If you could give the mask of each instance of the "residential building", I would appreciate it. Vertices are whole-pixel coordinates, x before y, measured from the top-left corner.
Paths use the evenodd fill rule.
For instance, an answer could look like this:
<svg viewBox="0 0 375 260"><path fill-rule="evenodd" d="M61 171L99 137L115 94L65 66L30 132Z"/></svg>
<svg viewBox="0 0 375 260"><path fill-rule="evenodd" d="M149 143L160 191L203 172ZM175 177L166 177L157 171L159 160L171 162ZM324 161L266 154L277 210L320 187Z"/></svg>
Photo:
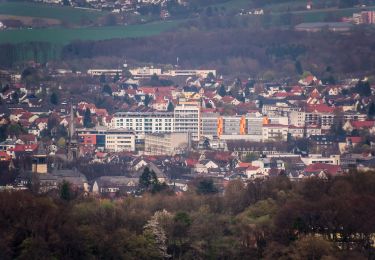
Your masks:
<svg viewBox="0 0 375 260"><path fill-rule="evenodd" d="M190 133L191 133L192 139L192 140L197 141L199 141L200 135L200 107L197 105L193 103L192 104L186 103L182 103L184 104L177 105L174 111L175 131L175 132Z"/></svg>
<svg viewBox="0 0 375 260"><path fill-rule="evenodd" d="M150 133L167 133L174 132L174 122L175 120L173 112L119 112L114 114L114 116L112 119L112 127L117 128L123 128L128 130L132 130L135 132L137 139L144 139L144 135Z"/></svg>
<svg viewBox="0 0 375 260"><path fill-rule="evenodd" d="M201 136L203 136L212 139L213 137L218 135L218 119L220 116L220 114L218 113L201 113L200 121L201 131Z"/></svg>
<svg viewBox="0 0 375 260"><path fill-rule="evenodd" d="M289 125L292 125L298 127L304 127L305 125L306 113L302 111L291 111L288 116L289 118Z"/></svg>
<svg viewBox="0 0 375 260"><path fill-rule="evenodd" d="M317 163L321 163L335 165L340 165L340 155L332 155L328 157L325 157L320 154L313 154L308 157L302 157L301 160L305 163L303 164L308 165Z"/></svg>
<svg viewBox="0 0 375 260"><path fill-rule="evenodd" d="M287 141L288 135L288 125L274 124L264 124L262 130L262 140L266 142L267 141Z"/></svg>
<svg viewBox="0 0 375 260"><path fill-rule="evenodd" d="M88 75L93 76L101 76L103 73L103 75L114 76L117 74L122 74L122 70L120 69L89 69L87 72Z"/></svg>
<svg viewBox="0 0 375 260"><path fill-rule="evenodd" d="M173 156L182 152L187 149L190 143L189 137L189 133L155 133L151 134L145 134L145 154L150 155L166 155Z"/></svg>
<svg viewBox="0 0 375 260"><path fill-rule="evenodd" d="M89 128L77 129L77 133L79 138L79 143L82 145L94 146L108 151L118 152L121 151L135 151L135 135L134 131L122 129L112 129L105 127L97 127L95 128Z"/></svg>

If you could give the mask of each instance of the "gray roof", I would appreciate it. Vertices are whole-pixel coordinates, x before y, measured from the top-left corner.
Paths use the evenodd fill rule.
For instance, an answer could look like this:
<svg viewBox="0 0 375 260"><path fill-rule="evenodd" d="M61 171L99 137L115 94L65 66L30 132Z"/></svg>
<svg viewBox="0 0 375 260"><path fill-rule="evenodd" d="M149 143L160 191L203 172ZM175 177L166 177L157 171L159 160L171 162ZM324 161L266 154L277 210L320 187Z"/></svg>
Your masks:
<svg viewBox="0 0 375 260"><path fill-rule="evenodd" d="M112 187L131 186L137 186L139 182L139 178L131 178L123 176L102 176L95 180L99 187Z"/></svg>

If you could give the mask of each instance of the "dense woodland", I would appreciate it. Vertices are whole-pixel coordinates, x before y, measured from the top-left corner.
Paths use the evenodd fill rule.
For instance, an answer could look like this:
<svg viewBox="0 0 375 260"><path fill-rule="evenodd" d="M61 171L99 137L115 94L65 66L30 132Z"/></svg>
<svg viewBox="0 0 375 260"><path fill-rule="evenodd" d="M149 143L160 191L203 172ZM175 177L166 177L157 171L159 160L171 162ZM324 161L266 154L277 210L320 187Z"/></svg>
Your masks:
<svg viewBox="0 0 375 260"><path fill-rule="evenodd" d="M199 181L191 184L189 192L181 196L173 195L169 192L150 194L146 193L141 197L130 197L120 200L103 200L87 197L74 197L69 185L63 184L58 194L47 196L37 195L27 192L0 192L0 259L7 259L160 259L164 258L179 259L365 259L374 259L375 205L375 177L373 173L353 173L346 176L327 180L312 179L298 183L292 183L284 176L264 181L255 181L245 185L239 181L232 181L227 185L224 195L218 194L210 181Z"/></svg>
<svg viewBox="0 0 375 260"><path fill-rule="evenodd" d="M181 65L188 67L214 67L224 74L248 73L253 76L263 76L267 75L270 77L298 75L301 71L310 71L322 77L326 77L331 73L338 75L369 74L375 70L374 57L375 40L371 31L357 30L348 35L336 34L327 32L315 33L304 33L285 30L268 30L229 29L200 32L172 33L148 39L138 40L115 40L96 42L83 42L70 44L63 49L63 59L71 59L88 58L104 56L120 56L144 62L167 63L174 64L177 56ZM297 63L302 64L302 69L297 67Z"/></svg>
<svg viewBox="0 0 375 260"><path fill-rule="evenodd" d="M375 71L374 56L375 40L372 29L358 28L348 34L340 34L327 32L313 33L307 33L276 29L262 30L254 30L246 28L232 29L227 29L200 31L187 30L182 32L168 33L153 37L141 39L120 39L92 42L74 42L62 48L61 53L53 46L48 44L29 44L33 48L29 48L28 44L15 45L2 45L0 49L0 60L3 66L16 66L15 60L30 55L37 60L44 61L51 55L56 57L60 56L66 63L80 64L83 59L91 60L90 64L101 64L103 59L107 62L111 59L133 60L140 63L175 64L178 56L180 65L184 67L211 67L216 68L225 75L245 75L261 77L268 79L283 77L296 77L305 71L309 71L322 78L349 76L368 75ZM26 54L32 50L32 54Z"/></svg>

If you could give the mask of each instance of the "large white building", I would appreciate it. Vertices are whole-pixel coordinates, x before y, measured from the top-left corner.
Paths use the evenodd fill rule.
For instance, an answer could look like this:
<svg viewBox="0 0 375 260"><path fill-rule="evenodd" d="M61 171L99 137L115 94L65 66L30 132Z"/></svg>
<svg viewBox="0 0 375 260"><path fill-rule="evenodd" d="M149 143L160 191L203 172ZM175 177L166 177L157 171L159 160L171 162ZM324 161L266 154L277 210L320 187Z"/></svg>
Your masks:
<svg viewBox="0 0 375 260"><path fill-rule="evenodd" d="M260 114L253 114L226 116L222 116L218 113L201 113L199 104L195 102L182 102L176 106L174 112L121 112L115 113L111 123L113 128L120 128L134 131L137 139L145 139L145 134L158 133L189 133L193 141L198 141L202 137L206 137L212 139L217 136L221 139L226 140L236 140L243 139L255 141L270 140L275 139L276 135L282 140L286 140L288 132L288 117L278 116L266 117Z"/></svg>
<svg viewBox="0 0 375 260"><path fill-rule="evenodd" d="M190 104L187 103L183 104L177 105L174 111L174 120L175 132L190 133L192 138L192 140L197 141L200 139L200 107L194 104Z"/></svg>
<svg viewBox="0 0 375 260"><path fill-rule="evenodd" d="M174 132L174 112L119 112L114 114L114 116L112 119L112 127L117 128L122 128L135 131L138 139L144 139L144 135L147 133L167 133Z"/></svg>
<svg viewBox="0 0 375 260"><path fill-rule="evenodd" d="M179 76L195 76L205 78L210 74L211 74L216 77L216 70L196 70L194 69L190 70L186 69L170 70L164 71L160 68L148 67L140 67L138 68L130 69L129 71L135 79L136 78L147 78L153 76L153 75L162 76L174 77Z"/></svg>
<svg viewBox="0 0 375 260"><path fill-rule="evenodd" d="M120 69L89 69L87 72L88 75L93 76L101 76L103 73L103 75L114 76L117 74L121 75L123 71Z"/></svg>
<svg viewBox="0 0 375 260"><path fill-rule="evenodd" d="M190 144L189 135L188 133L156 133L152 134L145 134L145 154L150 155L168 155L172 156L180 153L187 149Z"/></svg>

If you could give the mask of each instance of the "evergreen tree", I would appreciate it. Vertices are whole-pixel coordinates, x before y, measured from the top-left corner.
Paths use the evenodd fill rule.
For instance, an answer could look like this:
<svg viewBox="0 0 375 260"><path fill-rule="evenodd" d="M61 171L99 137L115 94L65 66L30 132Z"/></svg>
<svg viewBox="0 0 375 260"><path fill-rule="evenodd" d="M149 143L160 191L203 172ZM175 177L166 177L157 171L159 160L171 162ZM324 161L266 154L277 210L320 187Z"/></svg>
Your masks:
<svg viewBox="0 0 375 260"><path fill-rule="evenodd" d="M358 82L354 89L354 92L359 94L360 95L364 97L366 96L370 96L371 94L371 89L370 85L368 81L362 81L362 80Z"/></svg>
<svg viewBox="0 0 375 260"><path fill-rule="evenodd" d="M154 171L149 171L151 170L147 167L145 167L145 168L139 179L139 184L140 188L145 189L147 189L151 187L152 185L157 184L158 184L158 180L156 175Z"/></svg>
<svg viewBox="0 0 375 260"><path fill-rule="evenodd" d="M301 75L303 74L303 68L301 63L298 59L295 63L295 69L298 74Z"/></svg>
<svg viewBox="0 0 375 260"><path fill-rule="evenodd" d="M50 103L54 105L57 105L59 103L59 99L57 93L55 92L53 92L50 97Z"/></svg>
<svg viewBox="0 0 375 260"><path fill-rule="evenodd" d="M66 181L63 181L63 182L60 188L60 198L63 200L68 201L72 199L72 195L71 190L70 183Z"/></svg>
<svg viewBox="0 0 375 260"><path fill-rule="evenodd" d="M172 102L169 102L168 104L167 111L169 112L173 112L174 110L174 106Z"/></svg>
<svg viewBox="0 0 375 260"><path fill-rule="evenodd" d="M222 97L226 96L227 93L224 85L221 85L219 89L218 94Z"/></svg>
<svg viewBox="0 0 375 260"><path fill-rule="evenodd" d="M110 86L106 84L106 85L103 86L102 92L108 94L110 96L112 96L112 90Z"/></svg>
<svg viewBox="0 0 375 260"><path fill-rule="evenodd" d="M212 179L202 179L198 184L197 189L197 193L200 194L208 194L217 193L218 191L214 184Z"/></svg>
<svg viewBox="0 0 375 260"><path fill-rule="evenodd" d="M84 115L83 123L85 128L88 128L92 126L91 112L89 108L87 108Z"/></svg>
<svg viewBox="0 0 375 260"><path fill-rule="evenodd" d="M119 73L118 74L118 71L114 77L113 81L114 83L118 81L119 81L120 77Z"/></svg>
<svg viewBox="0 0 375 260"><path fill-rule="evenodd" d="M106 82L106 78L105 74L102 73L100 76L100 80L99 78L100 82L101 83L105 83Z"/></svg>
<svg viewBox="0 0 375 260"><path fill-rule="evenodd" d="M146 107L147 107L152 99L150 95L145 95L144 104Z"/></svg>
<svg viewBox="0 0 375 260"><path fill-rule="evenodd" d="M373 119L375 115L375 106L374 102L371 102L368 109L368 117L371 119Z"/></svg>
<svg viewBox="0 0 375 260"><path fill-rule="evenodd" d="M16 91L11 95L13 96L11 96L14 103L19 103L19 95L17 91Z"/></svg>

